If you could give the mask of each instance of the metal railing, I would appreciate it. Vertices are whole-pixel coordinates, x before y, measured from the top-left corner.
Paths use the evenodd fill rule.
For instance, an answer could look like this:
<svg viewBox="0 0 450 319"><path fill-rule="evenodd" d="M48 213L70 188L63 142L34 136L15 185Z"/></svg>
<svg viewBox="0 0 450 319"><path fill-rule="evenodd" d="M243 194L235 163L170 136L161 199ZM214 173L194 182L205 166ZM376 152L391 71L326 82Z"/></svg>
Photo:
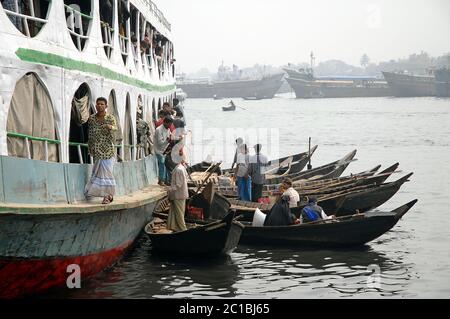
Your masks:
<svg viewBox="0 0 450 319"><path fill-rule="evenodd" d="M164 15L151 0L143 0L153 15L156 16L160 23L164 25L170 32L171 30L171 25L165 17Z"/></svg>
<svg viewBox="0 0 450 319"><path fill-rule="evenodd" d="M76 39L76 45L78 50L81 51L83 48L82 40L86 40L89 38L87 35L88 30L84 30L84 24L89 25L92 18L91 16L87 15L68 5L64 4L64 6L69 14L67 18L67 26L71 35L73 35Z"/></svg>
<svg viewBox="0 0 450 319"><path fill-rule="evenodd" d="M129 38L120 34L119 35L119 41L120 45L121 53L123 56L128 56L128 46Z"/></svg>
<svg viewBox="0 0 450 319"><path fill-rule="evenodd" d="M109 24L102 21L101 22L102 36L103 40L103 44L107 57L110 58L113 47L112 42L114 31L114 29L109 26Z"/></svg>
<svg viewBox="0 0 450 319"><path fill-rule="evenodd" d="M8 132L7 135L9 137L25 139L26 150L26 154L28 159L31 159L31 156L30 141L37 141L44 142L44 157L46 162L48 162L48 156L49 158L48 149L48 145L50 144L54 144L58 145L58 151L60 154L60 147L61 143L59 140L55 140L46 138L39 137L35 137L24 134L12 132Z"/></svg>
<svg viewBox="0 0 450 319"><path fill-rule="evenodd" d="M35 16L35 12L33 0L28 0L28 7L30 11L30 15L22 14L24 13L19 12L19 0L14 0L14 11L4 8L5 13L10 17L10 19L15 25L19 30L29 37L35 36L36 34L31 35L28 24L28 20L38 23L45 24L47 20ZM16 19L11 19L11 15ZM25 30L21 30L23 26Z"/></svg>
<svg viewBox="0 0 450 319"><path fill-rule="evenodd" d="M48 150L48 145L53 144L57 145L59 154L61 154L61 141L47 138L37 137L32 136L25 134L13 132L8 132L7 135L9 137L16 138L20 138L25 140L26 150L26 155L28 159L32 159L31 154L30 141L38 141L44 143L44 149L45 161L48 162L49 155ZM125 145L114 145L116 153L117 154L120 149L125 148L130 148L131 161L135 161L139 150L139 145ZM88 144L84 143L72 142L68 142L68 145L71 146L77 147L78 155L80 164L84 164L82 148L88 148ZM93 158L94 157L90 156L90 164L93 164Z"/></svg>

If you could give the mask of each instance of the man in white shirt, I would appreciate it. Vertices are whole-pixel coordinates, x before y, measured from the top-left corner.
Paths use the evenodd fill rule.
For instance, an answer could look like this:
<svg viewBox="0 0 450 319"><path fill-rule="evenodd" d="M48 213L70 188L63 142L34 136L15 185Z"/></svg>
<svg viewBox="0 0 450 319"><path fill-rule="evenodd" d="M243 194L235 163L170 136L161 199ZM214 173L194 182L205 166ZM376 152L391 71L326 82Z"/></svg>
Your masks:
<svg viewBox="0 0 450 319"><path fill-rule="evenodd" d="M285 179L284 179L281 185L281 190L283 190L284 191L282 195L283 196L289 196L289 206L290 208L294 208L298 206L298 203L300 199L299 193L292 187L292 180L288 178L287 178Z"/></svg>
<svg viewBox="0 0 450 319"><path fill-rule="evenodd" d="M170 211L168 217L167 224L167 228L176 232L181 231L187 230L184 218L186 206L186 200L189 198L187 181L188 183L188 175L185 166L185 158L184 154L180 157L173 160L179 162L172 172L171 185L168 192L170 203Z"/></svg>
<svg viewBox="0 0 450 319"><path fill-rule="evenodd" d="M164 120L162 125L160 125L155 131L155 152L157 157L158 163L158 173L159 179L158 184L163 185L168 184L166 168L165 167L165 157L164 153L169 144L170 140L170 129L169 129L173 122L173 119L168 116Z"/></svg>

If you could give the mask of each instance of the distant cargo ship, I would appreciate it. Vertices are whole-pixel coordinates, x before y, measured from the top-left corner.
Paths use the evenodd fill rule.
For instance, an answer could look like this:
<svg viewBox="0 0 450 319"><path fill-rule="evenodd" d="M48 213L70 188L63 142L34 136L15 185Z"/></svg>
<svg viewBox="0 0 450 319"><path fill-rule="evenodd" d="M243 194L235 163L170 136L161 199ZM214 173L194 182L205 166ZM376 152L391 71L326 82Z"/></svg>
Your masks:
<svg viewBox="0 0 450 319"><path fill-rule="evenodd" d="M412 75L394 72L382 72L391 89L394 96L401 97L409 97L432 96L436 96L436 90L435 77L431 75Z"/></svg>
<svg viewBox="0 0 450 319"><path fill-rule="evenodd" d="M448 68L443 68L435 71L435 83L436 95L440 97L450 97L450 69Z"/></svg>
<svg viewBox="0 0 450 319"><path fill-rule="evenodd" d="M211 82L187 82L185 81L177 83L177 87L182 89L187 94L188 98L244 98L267 99L272 99L282 85L283 73L276 74L267 76L258 79L236 80L231 80Z"/></svg>
<svg viewBox="0 0 450 319"><path fill-rule="evenodd" d="M376 78L367 76L340 76L314 77L312 73L311 69L305 69L295 70L291 68L285 68L284 70L290 76L286 79L295 92L297 98L340 98L363 97L369 97L390 96L391 92L386 82L380 80Z"/></svg>

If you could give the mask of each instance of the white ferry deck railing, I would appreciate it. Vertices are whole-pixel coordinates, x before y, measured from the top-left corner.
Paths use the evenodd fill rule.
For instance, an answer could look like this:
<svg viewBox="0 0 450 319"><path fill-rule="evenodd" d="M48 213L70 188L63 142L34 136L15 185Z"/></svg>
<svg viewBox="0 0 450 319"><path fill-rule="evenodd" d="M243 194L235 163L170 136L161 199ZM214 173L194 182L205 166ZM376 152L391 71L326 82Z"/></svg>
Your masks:
<svg viewBox="0 0 450 319"><path fill-rule="evenodd" d="M47 163L49 158L48 145L50 144L54 144L58 146L58 151L60 155L61 151L61 141L57 140L39 137L36 137L24 134L12 132L8 132L7 135L9 137L25 139L26 150L26 154L28 159L32 159L31 156L30 141L39 141L44 143L44 153L45 160ZM72 142L68 142L69 146L73 146L77 147L77 150L80 164L84 164L82 153L82 148L88 148L88 144L84 143ZM131 159L136 161L136 149L139 148L135 145L128 145L114 145L117 155L121 148L130 148L131 154ZM93 164L93 158L94 157L90 156L90 164Z"/></svg>
<svg viewBox="0 0 450 319"><path fill-rule="evenodd" d="M13 16L24 20L22 24L20 25L24 26L25 32L24 32L26 36L31 37L28 24L28 20L41 23L43 24L48 23L46 19L39 18L35 16L34 6L32 0L29 0L29 3L31 3L30 8L30 14L32 15L27 15L19 12L19 9L18 0L15 0L15 11L7 10L9 9L4 9L5 13L9 16ZM15 26L19 27L18 25Z"/></svg>
<svg viewBox="0 0 450 319"><path fill-rule="evenodd" d="M103 44L108 58L112 57L111 56L111 52L113 48L112 41L113 37L114 29L109 26L109 24L102 21L101 22L101 26L103 38Z"/></svg>
<svg viewBox="0 0 450 319"><path fill-rule="evenodd" d="M162 23L170 32L171 30L171 25L168 21L164 16L163 14L151 0L143 0L146 4L152 13L153 14L157 17L161 24Z"/></svg>
<svg viewBox="0 0 450 319"><path fill-rule="evenodd" d="M119 39L121 51L121 54L124 56L128 56L128 41L129 41L128 37L124 36L120 34L119 35Z"/></svg>
<svg viewBox="0 0 450 319"><path fill-rule="evenodd" d="M76 43L78 50L82 50L83 48L81 40L83 39L85 40L89 38L87 35L87 30L84 30L84 23L86 20L92 20L92 17L83 13L72 7L64 4L65 8L69 12L68 23L68 27L69 31L76 39ZM89 26L89 21L85 24ZM80 29L77 33L76 29Z"/></svg>
<svg viewBox="0 0 450 319"><path fill-rule="evenodd" d="M153 61L152 56L153 49L154 48L150 47L150 53L145 55L147 60L147 64L150 75L152 74L153 65Z"/></svg>

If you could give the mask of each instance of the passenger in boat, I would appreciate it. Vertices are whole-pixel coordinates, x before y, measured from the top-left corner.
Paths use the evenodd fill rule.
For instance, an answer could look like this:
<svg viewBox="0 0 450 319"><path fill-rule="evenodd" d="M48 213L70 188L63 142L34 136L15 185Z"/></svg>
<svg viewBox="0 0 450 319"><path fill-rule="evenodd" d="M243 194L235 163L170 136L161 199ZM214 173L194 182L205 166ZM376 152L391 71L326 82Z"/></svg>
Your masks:
<svg viewBox="0 0 450 319"><path fill-rule="evenodd" d="M280 200L278 200L267 215L264 222L264 226L288 226L298 224L299 220L295 216L295 215L291 213L289 202L291 198L288 196L281 196Z"/></svg>
<svg viewBox="0 0 450 319"><path fill-rule="evenodd" d="M164 118L163 125L160 125L155 131L155 152L157 157L158 163L158 168L159 178L158 185L164 185L168 183L168 178L167 173L165 167L165 156L164 154L169 144L170 140L170 127L173 123L173 119L169 116Z"/></svg>
<svg viewBox="0 0 450 319"><path fill-rule="evenodd" d="M251 187L252 193L252 201L257 202L262 197L262 193L263 187L265 180L264 170L268 163L268 159L265 155L261 154L262 144L258 144L254 146L256 154L250 157L248 174L251 178L252 183Z"/></svg>
<svg viewBox="0 0 450 319"><path fill-rule="evenodd" d="M292 187L293 185L292 180L289 178L285 178L287 179L284 179L280 187L280 191L282 192L282 196L287 196L289 199L289 206L291 209L297 207L300 199L299 193Z"/></svg>
<svg viewBox="0 0 450 319"><path fill-rule="evenodd" d="M114 144L115 140L114 131L117 130L116 120L114 116L106 113L107 106L107 99L103 97L99 97L96 101L96 105L97 113L90 116L88 121L89 129L89 133L88 147L89 153L94 159L94 165L91 178L85 187L85 195L87 198L94 197L103 197L103 204L108 204L112 202L115 194L115 188L116 184L113 173L113 168L116 155Z"/></svg>
<svg viewBox="0 0 450 319"><path fill-rule="evenodd" d="M303 208L301 213L300 218L301 223L315 222L316 221L323 220L332 219L335 217L333 216L327 216L322 207L317 204L317 199L314 197L310 197L308 200L308 205Z"/></svg>
<svg viewBox="0 0 450 319"><path fill-rule="evenodd" d="M167 222L167 228L176 232L187 230L184 218L186 206L186 200L189 198L187 181L188 183L188 175L185 167L186 161L185 154L181 150L181 155L173 159L177 164L172 174L171 185L168 191L168 194L170 202L170 209Z"/></svg>
<svg viewBox="0 0 450 319"><path fill-rule="evenodd" d="M232 99L229 103L230 106L235 107L236 107Z"/></svg>
<svg viewBox="0 0 450 319"><path fill-rule="evenodd" d="M249 158L248 149L246 144L242 144L240 147L239 152L237 156L237 165L235 173L237 179L238 195L240 200L245 201L251 201L251 178L248 174Z"/></svg>

